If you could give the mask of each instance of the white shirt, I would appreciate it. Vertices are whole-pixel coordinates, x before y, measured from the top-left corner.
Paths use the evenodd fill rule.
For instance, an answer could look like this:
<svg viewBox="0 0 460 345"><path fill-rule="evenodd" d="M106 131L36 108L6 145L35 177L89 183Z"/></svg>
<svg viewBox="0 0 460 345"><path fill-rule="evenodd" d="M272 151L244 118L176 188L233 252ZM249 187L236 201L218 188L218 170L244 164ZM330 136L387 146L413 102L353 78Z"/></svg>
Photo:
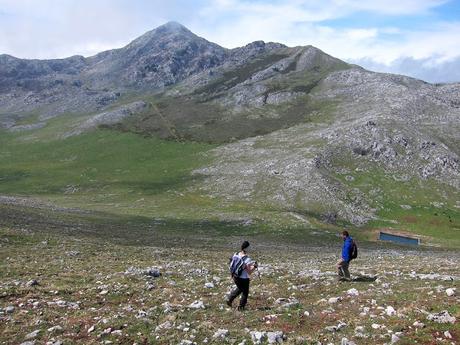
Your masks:
<svg viewBox="0 0 460 345"><path fill-rule="evenodd" d="M246 268L245 268L240 275L239 278L245 279L249 279L250 278ZM246 257L244 258L244 262L247 266L252 260L245 254L238 253L238 256L242 257L246 255Z"/></svg>

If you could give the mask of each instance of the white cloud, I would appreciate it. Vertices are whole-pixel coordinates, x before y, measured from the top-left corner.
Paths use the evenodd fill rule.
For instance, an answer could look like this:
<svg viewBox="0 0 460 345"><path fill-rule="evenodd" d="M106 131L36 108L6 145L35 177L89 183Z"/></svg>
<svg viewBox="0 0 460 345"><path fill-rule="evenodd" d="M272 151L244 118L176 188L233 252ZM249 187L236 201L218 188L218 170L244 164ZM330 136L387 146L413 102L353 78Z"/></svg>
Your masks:
<svg viewBox="0 0 460 345"><path fill-rule="evenodd" d="M357 10L365 10L384 11L386 6L391 7L391 13L404 13L408 11L422 12L440 4L445 1L372 1L368 3L360 1L329 1L321 13L316 13L318 21L314 20L305 20L310 14L304 5L308 2L302 1L294 1L268 7L236 0L228 0L215 6L206 8L209 13L223 11L227 13L231 20L221 22L211 29L205 24L195 26L201 35L226 47L233 47L240 46L255 40L275 41L284 43L291 46L312 44L332 55L345 59L356 59L367 57L379 63L388 64L400 58L411 57L418 59L422 59L436 55L439 61L448 60L460 55L460 22L444 23L432 23L424 29L403 29L392 26L386 27L335 28L326 26L321 23L322 18L338 16L342 13L338 9L348 6ZM292 9L297 5L301 9L297 12Z"/></svg>
<svg viewBox="0 0 460 345"><path fill-rule="evenodd" d="M373 0L369 1L355 0L348 0L341 1L335 1L345 7L346 7L356 11L366 11L389 15L411 15L425 13L431 9L446 3L449 0Z"/></svg>
<svg viewBox="0 0 460 345"><path fill-rule="evenodd" d="M432 57L436 57L438 62L446 61L460 56L460 22L457 23L432 25L431 30L399 31L397 40L376 36L374 40L353 42L356 49L342 50L337 52L342 58L354 58L367 57L384 64L390 64L399 58L411 57L415 59L424 59Z"/></svg>
<svg viewBox="0 0 460 345"><path fill-rule="evenodd" d="M410 57L397 59L389 64L382 64L368 58L354 60L348 61L354 63L355 63L373 71L384 72L407 75L429 82L460 82L460 57L441 62L436 61L436 57L424 59L414 59Z"/></svg>
<svg viewBox="0 0 460 345"><path fill-rule="evenodd" d="M370 29L349 29L345 31L345 35L349 37L350 39L355 40L364 40L373 38L377 37L378 31L375 27Z"/></svg>
<svg viewBox="0 0 460 345"><path fill-rule="evenodd" d="M283 16L290 20L299 20L313 22L343 17L356 12L369 12L384 15L412 15L426 13L430 10L443 4L450 0L373 0L369 1L357 0L325 0L321 1L313 0L262 1L238 0L219 0L217 1L210 1L208 5L200 12L207 15L214 15L217 13L238 13L241 15L248 13L262 17L271 16Z"/></svg>
<svg viewBox="0 0 460 345"><path fill-rule="evenodd" d="M0 0L0 10L3 14L0 21L0 44L3 48L0 53L6 53L21 57L34 58L50 58L63 57L76 54L91 55L99 52L103 49L120 47L128 43L133 39L151 29L164 23L168 18L182 11L176 9L174 4L170 5L166 4L162 5L160 0L142 1L110 0Z"/></svg>

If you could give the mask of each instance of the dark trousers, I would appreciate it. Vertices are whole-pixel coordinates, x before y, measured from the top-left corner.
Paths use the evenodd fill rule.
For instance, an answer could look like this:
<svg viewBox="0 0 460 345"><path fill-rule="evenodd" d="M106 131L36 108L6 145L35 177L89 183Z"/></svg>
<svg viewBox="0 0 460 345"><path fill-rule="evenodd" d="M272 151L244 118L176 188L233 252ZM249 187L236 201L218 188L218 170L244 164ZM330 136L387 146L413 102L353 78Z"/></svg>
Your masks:
<svg viewBox="0 0 460 345"><path fill-rule="evenodd" d="M341 278L346 278L344 279L349 280L351 279L349 269L349 262L344 261L344 262L341 263L338 268L338 273Z"/></svg>
<svg viewBox="0 0 460 345"><path fill-rule="evenodd" d="M249 293L249 289L250 279L236 278L234 278L234 283L235 281L236 286L232 291L229 296L229 302L231 303L238 295L242 294L239 305L240 307L244 308L247 302L248 297Z"/></svg>

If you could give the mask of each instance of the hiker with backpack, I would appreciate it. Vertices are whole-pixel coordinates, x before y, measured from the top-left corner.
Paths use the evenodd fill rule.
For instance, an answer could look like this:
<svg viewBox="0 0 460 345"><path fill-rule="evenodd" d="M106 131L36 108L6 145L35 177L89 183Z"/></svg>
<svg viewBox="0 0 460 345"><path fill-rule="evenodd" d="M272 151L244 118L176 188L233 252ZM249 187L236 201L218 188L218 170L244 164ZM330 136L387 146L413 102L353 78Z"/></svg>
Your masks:
<svg viewBox="0 0 460 345"><path fill-rule="evenodd" d="M230 264L229 267L232 278L236 286L231 292L226 301L227 305L231 307L233 301L237 296L241 294L238 310L243 311L247 303L249 293L250 277L251 273L257 269L257 262L251 260L248 255L249 247L249 241L244 241L241 246L241 251L234 254L230 260Z"/></svg>
<svg viewBox="0 0 460 345"><path fill-rule="evenodd" d="M351 278L349 270L349 264L351 260L357 258L357 247L355 242L346 230L341 233L343 241L341 259L337 262L337 266L339 278L340 281L351 281Z"/></svg>

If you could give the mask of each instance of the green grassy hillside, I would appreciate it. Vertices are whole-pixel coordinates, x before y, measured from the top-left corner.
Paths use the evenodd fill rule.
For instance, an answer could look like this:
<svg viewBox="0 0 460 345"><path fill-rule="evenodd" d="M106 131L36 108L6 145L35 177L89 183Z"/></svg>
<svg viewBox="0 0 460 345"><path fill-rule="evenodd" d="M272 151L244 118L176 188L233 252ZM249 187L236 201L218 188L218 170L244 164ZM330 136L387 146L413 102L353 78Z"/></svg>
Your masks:
<svg viewBox="0 0 460 345"><path fill-rule="evenodd" d="M87 208L105 209L109 208L133 208L132 212L142 209L145 200L164 200L170 193L178 193L192 183L194 178L189 172L205 163L204 157L200 154L214 146L200 143L183 143L143 137L134 134L117 132L106 130L99 130L85 134L64 139L42 140L24 140L20 134L2 133L0 137L0 154L2 162L0 170L0 195L14 195L37 196ZM38 130L36 135L40 137L40 132L48 129Z"/></svg>
<svg viewBox="0 0 460 345"><path fill-rule="evenodd" d="M198 188L202 183L200 175L191 174L193 170L211 164L212 155L205 154L216 145L202 143L166 140L109 130L99 130L63 139L48 136L50 129L46 127L26 134L5 132L0 135L0 155L2 162L0 170L0 195L31 196L61 206L72 207L105 213L103 217L93 219L98 225L113 219L120 224L148 224L150 219L157 219L156 228L166 233L184 234L197 232L211 237L238 233L242 231L247 234L268 234L288 241L317 243L334 241L333 234L345 226L355 230L349 223L339 220L336 225L324 223L319 209L306 208L300 203L294 208L284 208L268 203L263 198L253 203L227 200L223 197L212 196ZM357 188L368 195L371 189L380 188L380 194L375 196L373 206L382 208L377 214L378 218L356 232L356 237L362 240L375 240L377 229L390 229L424 235L424 242L450 247L460 247L458 232L460 221L459 213L450 206L439 209L430 204L435 189L428 184L415 186L409 182L395 188L391 180L379 174L357 174L352 182L348 181L341 175L332 176L350 189ZM60 118L49 126L63 126L64 121ZM71 219L69 223L78 223L83 220ZM399 205L410 205L411 209L404 209ZM22 210L21 216L27 217L27 211ZM455 200L454 192L449 198Z"/></svg>

